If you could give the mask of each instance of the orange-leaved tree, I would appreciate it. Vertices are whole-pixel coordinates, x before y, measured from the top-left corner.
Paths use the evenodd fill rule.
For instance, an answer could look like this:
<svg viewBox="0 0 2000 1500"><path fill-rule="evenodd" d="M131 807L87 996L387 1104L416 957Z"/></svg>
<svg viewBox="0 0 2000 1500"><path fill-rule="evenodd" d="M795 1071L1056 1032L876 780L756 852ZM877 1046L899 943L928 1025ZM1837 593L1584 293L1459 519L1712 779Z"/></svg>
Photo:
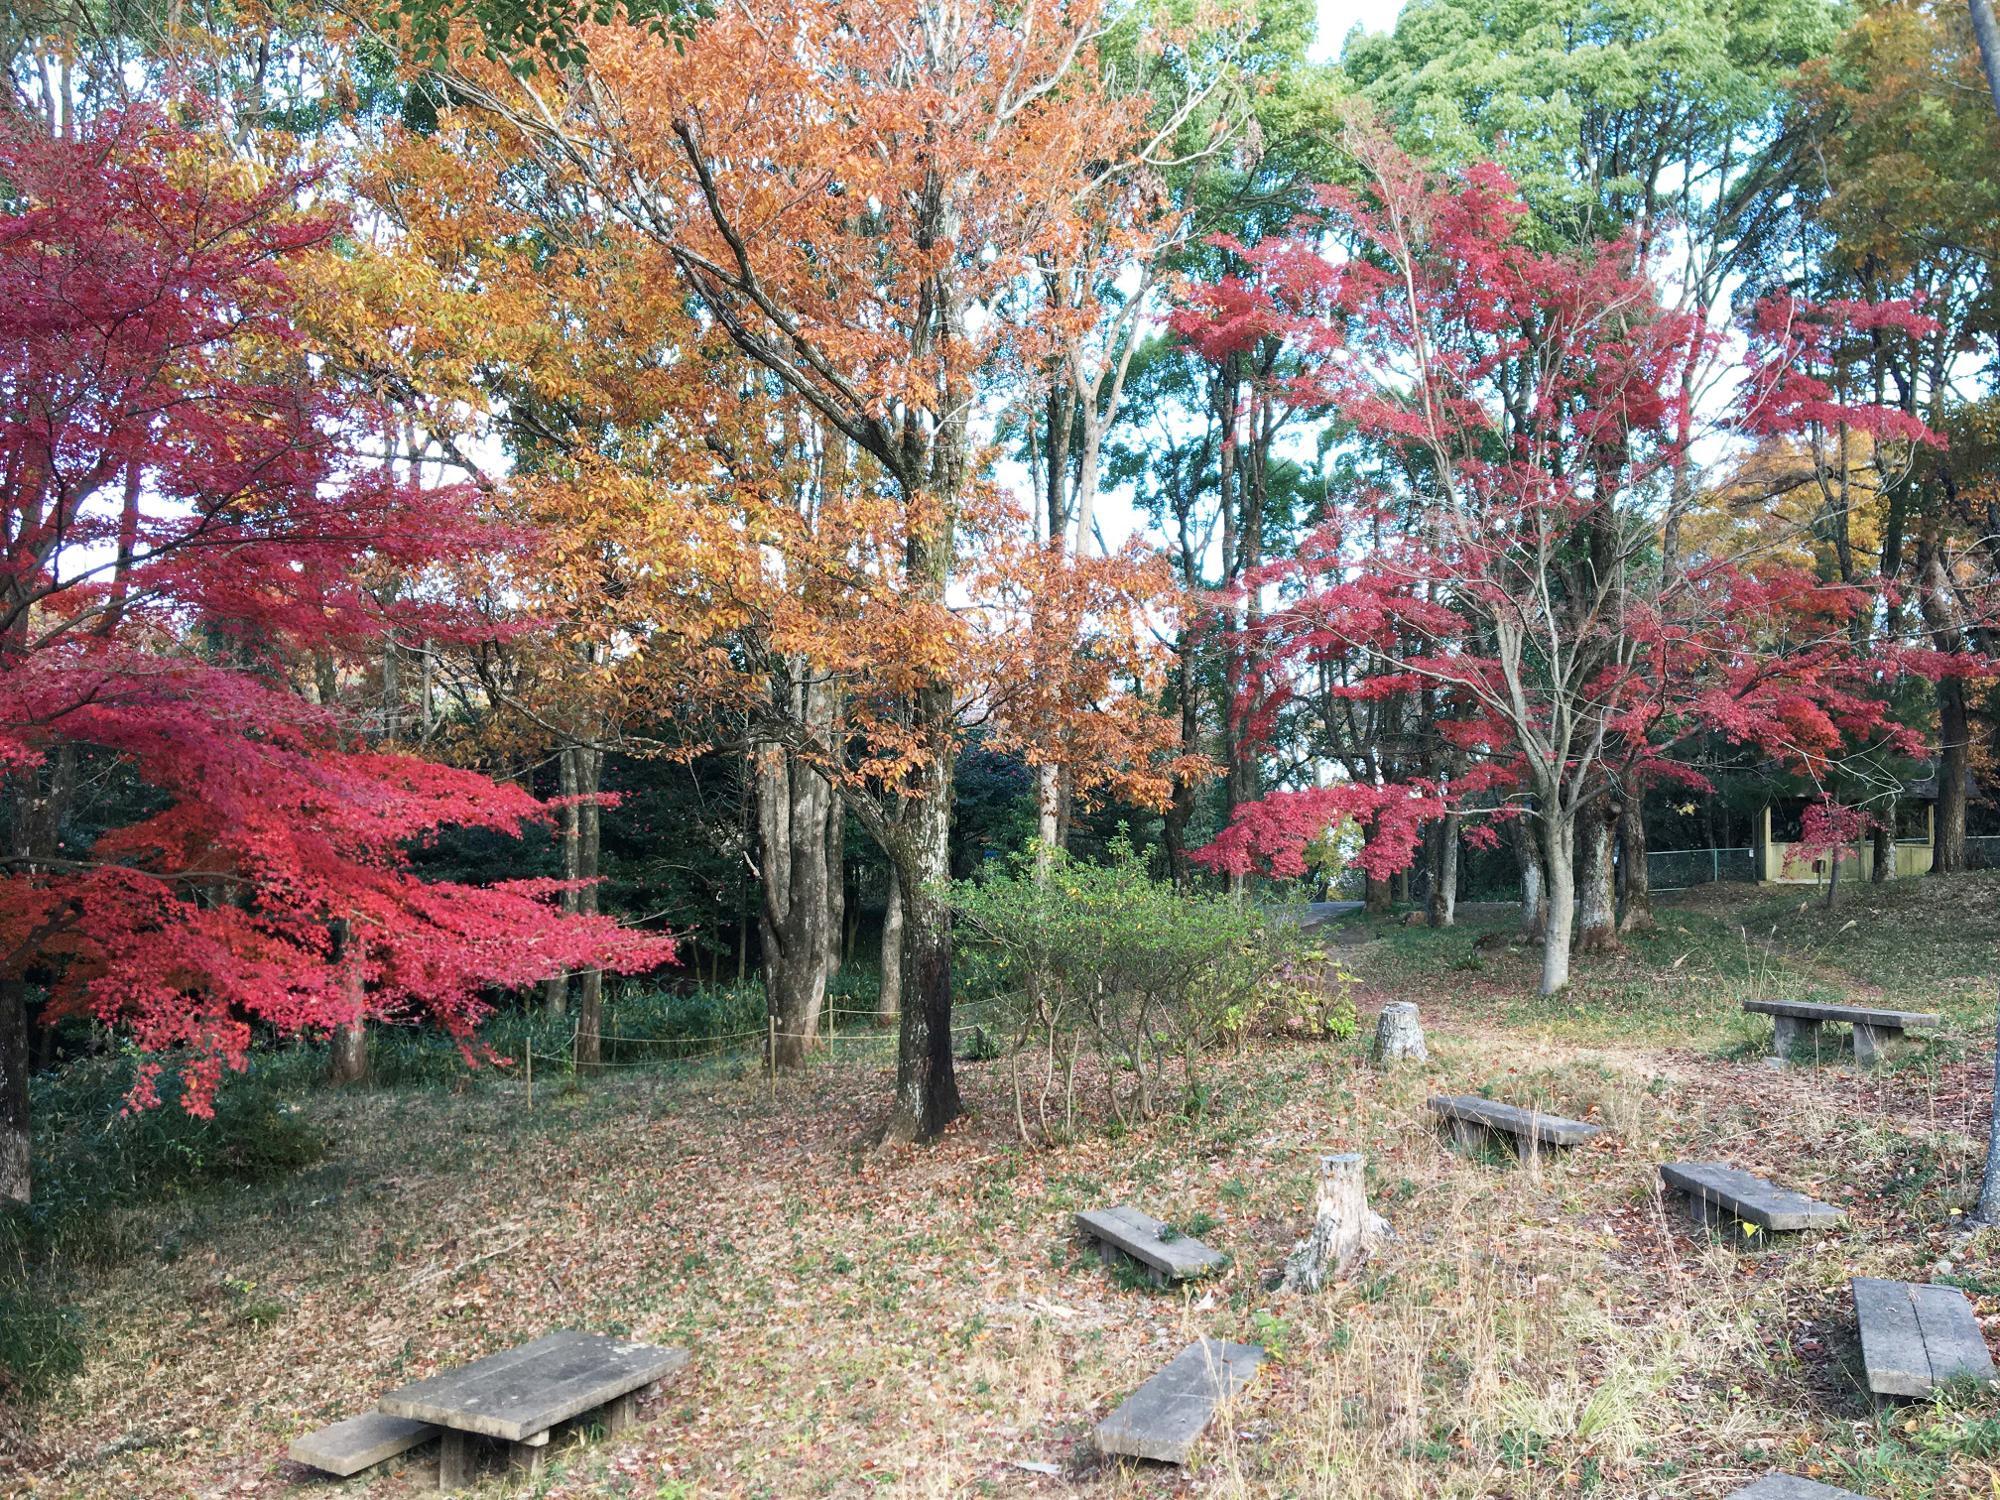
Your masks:
<svg viewBox="0 0 2000 1500"><path fill-rule="evenodd" d="M807 676L847 679L837 735L815 723L806 693L770 733L826 771L893 864L906 899L902 1017L895 1100L885 1140L935 1135L961 1110L951 1062L950 924L944 895L957 721L972 668L950 583L969 541L995 511L976 436L975 417L1033 331L1034 301L1016 295L1047 249L1074 241L1100 196L1179 149L1147 97L1110 88L1096 60L1107 17L1096 4L941 7L905 0L836 7L813 0L782 0L709 17L679 46L625 27L589 30L590 65L562 76L520 78L466 59L450 78L451 92L502 123L548 178L574 184L591 207L612 213L654 249L660 296L684 296L703 330L719 330L764 383L763 398L796 403L826 438L851 449L873 520L845 551L820 545L832 576L867 575L793 644Z"/></svg>

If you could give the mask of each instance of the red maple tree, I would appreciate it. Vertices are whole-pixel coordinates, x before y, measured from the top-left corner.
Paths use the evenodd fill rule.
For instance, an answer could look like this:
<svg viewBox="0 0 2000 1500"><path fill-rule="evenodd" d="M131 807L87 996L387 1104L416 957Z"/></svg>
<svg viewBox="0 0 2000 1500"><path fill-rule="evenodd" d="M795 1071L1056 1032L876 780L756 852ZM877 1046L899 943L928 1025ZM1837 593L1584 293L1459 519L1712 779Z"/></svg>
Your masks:
<svg viewBox="0 0 2000 1500"><path fill-rule="evenodd" d="M47 993L46 1017L87 1013L127 1029L143 1049L179 1059L188 1109L207 1111L222 1067L242 1064L256 1023L287 1033L328 1029L368 1016L433 1019L468 1045L489 987L525 984L566 966L650 967L671 958L671 942L551 910L552 882L426 883L410 870L409 851L449 824L515 832L545 811L524 789L401 754L370 752L333 710L292 689L301 661L341 662L401 628L441 637L478 628L436 580L436 562L512 541L480 526L469 491L416 486L365 453L377 415L330 380L302 346L293 323L298 260L329 240L336 219L298 208L315 184L299 171L251 172L156 112L128 111L56 137L16 118L0 123L0 177L9 193L0 222L0 759L11 839L0 865L0 1194L27 1196L25 1013L30 986ZM132 811L92 838L65 826L81 767L122 779ZM387 568L418 582L385 606L364 576ZM156 1062L142 1069L135 1103L152 1102Z"/></svg>
<svg viewBox="0 0 2000 1500"><path fill-rule="evenodd" d="M1409 863L1426 822L1454 809L1533 818L1548 881L1542 990L1566 983L1577 895L1583 927L1610 930L1610 834L1620 800L1651 779L1700 780L1675 754L1696 735L1722 735L1810 774L1859 741L1909 738L1888 721L1878 675L1898 665L1863 655L1851 623L1869 595L1795 570L1726 556L1664 557L1663 541L1685 488L1670 481L1694 446L1836 419L1885 440L1930 441L1921 424L1894 409L1837 402L1810 357L1834 331L1861 326L1888 338L1922 327L1910 306L1817 308L1762 303L1748 322L1749 366L1737 402L1705 428L1686 407L1681 373L1717 336L1698 319L1665 305L1637 247L1628 240L1573 253L1537 250L1520 232L1525 208L1497 167L1441 179L1364 126L1350 137L1366 188L1321 190L1322 213L1285 236L1231 248L1248 270L1192 295L1175 326L1211 359L1274 332L1291 348L1290 393L1341 418L1376 464L1376 481L1334 499L1294 554L1245 580L1271 597L1247 647L1260 666L1237 709L1254 737L1305 683L1339 696L1426 695L1462 766L1458 774L1277 792L1241 810L1204 856L1215 869L1299 872L1304 844L1344 815L1370 830L1359 864L1378 876Z"/></svg>

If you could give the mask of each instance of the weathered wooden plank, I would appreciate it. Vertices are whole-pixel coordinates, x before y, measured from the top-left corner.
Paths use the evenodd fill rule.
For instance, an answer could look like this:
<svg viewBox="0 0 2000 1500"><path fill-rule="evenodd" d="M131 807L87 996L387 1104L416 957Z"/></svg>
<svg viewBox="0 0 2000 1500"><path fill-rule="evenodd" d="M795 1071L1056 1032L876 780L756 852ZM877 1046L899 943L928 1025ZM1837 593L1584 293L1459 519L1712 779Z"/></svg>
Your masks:
<svg viewBox="0 0 2000 1500"><path fill-rule="evenodd" d="M1928 1397L1933 1387L1932 1371L1906 1283L1872 1278L1855 1277L1851 1282L1869 1390L1881 1396Z"/></svg>
<svg viewBox="0 0 2000 1500"><path fill-rule="evenodd" d="M1813 1002L1745 999L1741 1003L1742 1011L1812 1021L1857 1024L1897 1030L1929 1029L1943 1024L1939 1013L1924 1013Z"/></svg>
<svg viewBox="0 0 2000 1500"><path fill-rule="evenodd" d="M1164 1239L1160 1235L1169 1227L1162 1221L1131 1207L1122 1205L1106 1210L1090 1210L1076 1214L1076 1225L1083 1234L1109 1245L1174 1280L1186 1280L1217 1272L1227 1264L1226 1257L1191 1236L1179 1235Z"/></svg>
<svg viewBox="0 0 2000 1500"><path fill-rule="evenodd" d="M1990 1380L1995 1377L1994 1363L1970 1301L1959 1289L1935 1284L1912 1284L1908 1291L1934 1384L1958 1378Z"/></svg>
<svg viewBox="0 0 2000 1500"><path fill-rule="evenodd" d="M1791 1232L1836 1227L1846 1220L1840 1209L1727 1164L1713 1161L1663 1163L1659 1170L1668 1187L1724 1209L1734 1217L1773 1232Z"/></svg>
<svg viewBox="0 0 2000 1500"><path fill-rule="evenodd" d="M1790 1475L1774 1474L1760 1479L1748 1486L1732 1493L1727 1500L1867 1500L1855 1492Z"/></svg>
<svg viewBox="0 0 2000 1500"><path fill-rule="evenodd" d="M572 1331L564 1331L389 1392L379 1404L383 1412L515 1442L525 1441L572 1417L605 1404L685 1367L689 1358L685 1350L658 1347Z"/></svg>
<svg viewBox="0 0 2000 1500"><path fill-rule="evenodd" d="M1265 1352L1258 1346L1197 1339L1137 1389L1095 1429L1096 1443L1101 1453L1183 1465L1220 1403L1240 1391L1254 1376Z"/></svg>
<svg viewBox="0 0 2000 1500"><path fill-rule="evenodd" d="M432 1423L392 1416L376 1411L341 1421L295 1439L288 1448L290 1459L339 1477L347 1477L408 1451L434 1436L439 1429Z"/></svg>
<svg viewBox="0 0 2000 1500"><path fill-rule="evenodd" d="M1578 1145L1602 1133L1602 1127L1474 1096L1437 1096L1429 1100L1430 1109L1448 1119L1464 1121L1551 1145L1566 1147Z"/></svg>

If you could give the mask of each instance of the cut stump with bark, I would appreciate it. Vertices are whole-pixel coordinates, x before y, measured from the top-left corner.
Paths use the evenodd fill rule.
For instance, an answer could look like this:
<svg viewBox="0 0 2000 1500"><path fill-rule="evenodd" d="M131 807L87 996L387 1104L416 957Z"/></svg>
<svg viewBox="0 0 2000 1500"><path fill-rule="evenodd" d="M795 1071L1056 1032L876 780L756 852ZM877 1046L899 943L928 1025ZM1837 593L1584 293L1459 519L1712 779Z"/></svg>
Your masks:
<svg viewBox="0 0 2000 1500"><path fill-rule="evenodd" d="M1315 1197L1313 1227L1286 1258L1283 1282L1284 1290L1318 1292L1331 1280L1365 1257L1374 1242L1393 1235L1387 1221L1367 1207L1363 1158L1358 1152L1321 1156L1321 1177Z"/></svg>
<svg viewBox="0 0 2000 1500"><path fill-rule="evenodd" d="M1385 1006L1380 1014L1371 1055L1377 1064L1402 1060L1427 1061L1427 1052L1418 1006L1410 1002L1394 1002Z"/></svg>

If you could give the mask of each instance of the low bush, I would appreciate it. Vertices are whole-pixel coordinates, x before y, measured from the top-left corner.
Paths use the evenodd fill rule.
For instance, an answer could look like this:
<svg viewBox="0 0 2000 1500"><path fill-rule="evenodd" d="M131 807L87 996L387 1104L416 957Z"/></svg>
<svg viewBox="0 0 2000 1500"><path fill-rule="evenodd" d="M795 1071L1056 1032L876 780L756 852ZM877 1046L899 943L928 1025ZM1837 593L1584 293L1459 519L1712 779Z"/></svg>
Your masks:
<svg viewBox="0 0 2000 1500"><path fill-rule="evenodd" d="M1179 1066L1183 1106L1200 1099L1197 1066L1203 1049L1259 1026L1294 1030L1306 995L1315 1031L1339 1031L1342 1001L1306 981L1318 957L1295 921L1219 896L1189 895L1151 877L1128 841L1118 840L1102 864L1083 863L1058 851L1039 872L1030 854L996 874L954 886L953 903L961 924L960 962L970 996L990 1001L1012 1056L1017 1129L1028 1138L1021 1062L1030 1050L1041 1080L1030 1089L1042 1136L1054 1134L1050 1111L1058 1107L1063 1131L1074 1129L1077 1062L1087 1046L1103 1061L1112 1120L1118 1127L1159 1110L1172 1068ZM1352 1032L1352 1005L1345 1007L1345 1026Z"/></svg>

